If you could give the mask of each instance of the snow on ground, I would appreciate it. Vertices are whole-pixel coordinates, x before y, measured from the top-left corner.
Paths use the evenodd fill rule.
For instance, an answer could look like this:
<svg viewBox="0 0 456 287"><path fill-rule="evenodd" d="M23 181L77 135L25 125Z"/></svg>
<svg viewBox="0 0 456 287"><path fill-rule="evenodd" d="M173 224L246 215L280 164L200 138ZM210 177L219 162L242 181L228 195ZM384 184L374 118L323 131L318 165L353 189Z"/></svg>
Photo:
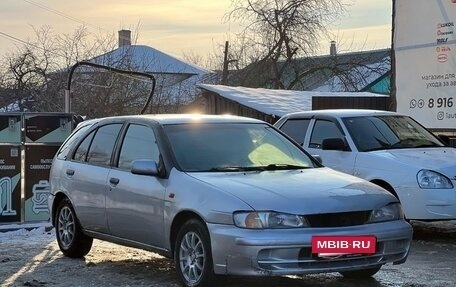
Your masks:
<svg viewBox="0 0 456 287"><path fill-rule="evenodd" d="M150 252L121 246L106 242L95 240L91 251L84 259L71 259L62 255L55 240L55 232L45 225L29 230L16 225L0 225L0 230L21 228L13 231L0 232L0 287L20 287L24 286L41 287L103 286L168 287L179 287L173 261ZM344 280L336 273L289 277L265 278L223 277L223 284L213 286L236 287L240 286L259 287L360 287L430 287L453 286L456 281L456 275L453 270L456 265L456 220L443 222L427 223L412 221L415 231L410 256L405 264L384 266L374 279L363 281Z"/></svg>
<svg viewBox="0 0 456 287"><path fill-rule="evenodd" d="M39 242L48 243L55 239L55 233L54 229L48 231L48 227L42 226L41 227L35 228L30 230L23 228L17 230L5 232L0 232L0 243L7 241L9 243L27 241L32 238L35 243Z"/></svg>

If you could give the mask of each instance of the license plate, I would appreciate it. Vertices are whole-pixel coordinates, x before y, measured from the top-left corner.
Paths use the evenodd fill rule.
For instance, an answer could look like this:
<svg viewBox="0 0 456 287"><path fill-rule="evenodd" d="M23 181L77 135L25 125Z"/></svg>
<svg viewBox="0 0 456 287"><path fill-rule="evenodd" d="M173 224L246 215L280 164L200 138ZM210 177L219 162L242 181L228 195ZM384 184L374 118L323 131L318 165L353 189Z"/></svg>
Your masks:
<svg viewBox="0 0 456 287"><path fill-rule="evenodd" d="M334 256L348 254L375 254L376 248L376 236L312 236L312 253L321 256Z"/></svg>

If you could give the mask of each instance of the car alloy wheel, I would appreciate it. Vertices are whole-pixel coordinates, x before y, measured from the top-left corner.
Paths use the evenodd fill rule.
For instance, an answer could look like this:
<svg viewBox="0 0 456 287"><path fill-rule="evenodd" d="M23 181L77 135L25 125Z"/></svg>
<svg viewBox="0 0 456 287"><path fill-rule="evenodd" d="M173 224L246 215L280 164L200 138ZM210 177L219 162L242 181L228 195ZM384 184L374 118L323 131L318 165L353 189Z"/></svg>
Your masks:
<svg viewBox="0 0 456 287"><path fill-rule="evenodd" d="M74 216L71 209L67 206L63 206L65 207L62 207L58 216L57 229L58 235L63 246L63 248L68 249L71 245L74 239L75 229L75 221Z"/></svg>
<svg viewBox="0 0 456 287"><path fill-rule="evenodd" d="M205 263L205 252L203 247L203 243L200 237L196 233L192 232L189 232L185 234L183 239L179 248L179 257L180 261L179 263L185 280L191 284L198 282L201 278L203 271Z"/></svg>
<svg viewBox="0 0 456 287"><path fill-rule="evenodd" d="M74 210L69 200L65 198L58 204L54 225L56 229L56 236L59 247L63 254L69 257L76 258L80 258L86 255L90 250L94 239L84 234L78 220Z"/></svg>
<svg viewBox="0 0 456 287"><path fill-rule="evenodd" d="M175 251L175 264L180 279L184 286L200 287L213 286L215 278L214 276L209 234L206 227L202 221L194 219L190 219L181 227L176 238Z"/></svg>

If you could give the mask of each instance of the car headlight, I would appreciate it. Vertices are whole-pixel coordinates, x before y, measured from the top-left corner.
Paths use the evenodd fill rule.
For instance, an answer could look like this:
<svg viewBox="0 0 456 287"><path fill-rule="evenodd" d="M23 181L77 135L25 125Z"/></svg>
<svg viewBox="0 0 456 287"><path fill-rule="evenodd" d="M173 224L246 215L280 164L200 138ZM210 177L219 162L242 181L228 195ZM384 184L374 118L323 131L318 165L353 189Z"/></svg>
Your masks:
<svg viewBox="0 0 456 287"><path fill-rule="evenodd" d="M452 184L450 179L447 177L437 172L429 170L422 170L418 172L417 177L418 184L420 188L427 189L451 189L453 188L453 184Z"/></svg>
<svg viewBox="0 0 456 287"><path fill-rule="evenodd" d="M271 229L300 228L309 226L304 216L282 213L270 211L260 212L246 212L242 211L240 212L235 212L233 215L234 222L236 226L243 228L256 229Z"/></svg>
<svg viewBox="0 0 456 287"><path fill-rule="evenodd" d="M404 219L404 214L402 210L401 205L398 203L393 203L372 211L368 221L370 223L382 222L389 221Z"/></svg>

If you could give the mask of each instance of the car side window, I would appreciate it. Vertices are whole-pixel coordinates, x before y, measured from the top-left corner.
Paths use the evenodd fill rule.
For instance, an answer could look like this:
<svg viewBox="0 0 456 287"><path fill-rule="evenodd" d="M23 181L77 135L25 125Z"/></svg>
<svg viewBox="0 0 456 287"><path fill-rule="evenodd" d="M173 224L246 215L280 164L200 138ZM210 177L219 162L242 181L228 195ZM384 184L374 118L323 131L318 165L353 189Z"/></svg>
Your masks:
<svg viewBox="0 0 456 287"><path fill-rule="evenodd" d="M131 170L132 162L139 159L154 160L158 163L159 159L159 150L156 142L156 138L152 129L153 128L141 125L133 124L129 126L123 142L121 149L118 163L118 167L122 169Z"/></svg>
<svg viewBox="0 0 456 287"><path fill-rule="evenodd" d="M95 131L93 131L88 135L84 138L84 139L79 145L74 154L73 159L73 160L78 161L85 161L87 156L88 150L92 141Z"/></svg>
<svg viewBox="0 0 456 287"><path fill-rule="evenodd" d="M69 152L70 151L72 146L91 125L85 125L80 128L73 133L63 144L57 153L57 158L60 159L66 159Z"/></svg>
<svg viewBox="0 0 456 287"><path fill-rule="evenodd" d="M284 123L280 129L298 143L298 144L303 145L304 140L310 121L310 119L289 119Z"/></svg>
<svg viewBox="0 0 456 287"><path fill-rule="evenodd" d="M309 148L316 148L321 149L323 140L329 138L343 138L344 136L340 129L338 127L334 122L327 120L316 120L312 133L310 141Z"/></svg>
<svg viewBox="0 0 456 287"><path fill-rule="evenodd" d="M98 128L88 152L87 158L87 162L97 165L102 166L109 166L111 158L113 149L118 136L120 130L123 124L110 124Z"/></svg>

